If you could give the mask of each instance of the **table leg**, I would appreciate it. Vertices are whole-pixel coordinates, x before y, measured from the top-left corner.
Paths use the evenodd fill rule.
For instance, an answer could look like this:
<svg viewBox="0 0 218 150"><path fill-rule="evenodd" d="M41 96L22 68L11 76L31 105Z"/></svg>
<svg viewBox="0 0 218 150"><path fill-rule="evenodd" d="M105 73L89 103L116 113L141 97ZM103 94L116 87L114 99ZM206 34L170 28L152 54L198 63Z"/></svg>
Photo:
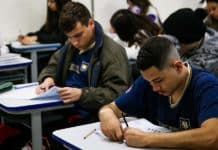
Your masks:
<svg viewBox="0 0 218 150"><path fill-rule="evenodd" d="M32 63L31 66L31 78L32 82L36 82L37 81L38 71L38 65L37 52L36 51L32 51L31 54Z"/></svg>
<svg viewBox="0 0 218 150"><path fill-rule="evenodd" d="M33 150L42 150L42 127L41 112L32 112L31 115L31 124L32 138Z"/></svg>

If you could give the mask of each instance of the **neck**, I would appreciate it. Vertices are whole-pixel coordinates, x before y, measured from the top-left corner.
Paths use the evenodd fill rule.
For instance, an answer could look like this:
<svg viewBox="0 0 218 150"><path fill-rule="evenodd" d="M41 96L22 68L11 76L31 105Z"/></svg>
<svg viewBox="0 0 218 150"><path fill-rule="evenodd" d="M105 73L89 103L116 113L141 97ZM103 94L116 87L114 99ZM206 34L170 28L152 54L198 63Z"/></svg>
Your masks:
<svg viewBox="0 0 218 150"><path fill-rule="evenodd" d="M180 100L184 93L186 88L189 81L189 74L190 74L188 69L189 68L184 66L183 70L184 69L182 76L182 80L180 82L178 87L172 95L171 98L171 104L173 104Z"/></svg>

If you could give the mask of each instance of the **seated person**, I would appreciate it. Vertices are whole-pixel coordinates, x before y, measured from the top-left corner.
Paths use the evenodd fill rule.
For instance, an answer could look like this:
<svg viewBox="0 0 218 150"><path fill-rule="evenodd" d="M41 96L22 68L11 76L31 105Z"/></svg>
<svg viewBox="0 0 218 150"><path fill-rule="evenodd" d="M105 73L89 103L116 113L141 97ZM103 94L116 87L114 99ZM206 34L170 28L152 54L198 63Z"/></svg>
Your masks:
<svg viewBox="0 0 218 150"><path fill-rule="evenodd" d="M154 7L149 0L127 0L127 3L129 7L128 9L135 14L139 15L146 16L152 21L158 25L160 28L162 23L161 22L157 8Z"/></svg>
<svg viewBox="0 0 218 150"><path fill-rule="evenodd" d="M206 0L208 15L205 19L205 21L204 19L206 25L216 30L217 32L218 30L218 7L217 9L218 5L217 7L218 3L218 0Z"/></svg>
<svg viewBox="0 0 218 150"><path fill-rule="evenodd" d="M160 29L156 24L151 21L146 17L144 17L134 14L130 11L126 9L120 9L113 14L110 20L111 27L113 32L117 33L117 34L121 40L128 43L128 46L136 45L140 47L143 45L144 41L150 37L157 35L160 33Z"/></svg>
<svg viewBox="0 0 218 150"><path fill-rule="evenodd" d="M138 78L132 86L122 95L113 102L100 109L99 113L100 125L102 130L105 135L115 141L120 141L125 140L126 144L133 147L165 148L188 149L204 150L218 149L218 98L218 79L213 75L207 72L200 70L181 61L180 57L175 46L171 41L164 37L154 37L149 39L141 49L137 58L137 64L143 76ZM146 132L130 127L123 129L118 118L122 117L120 113L124 113L128 115L146 118L153 123L171 129L173 132L166 133Z"/></svg>
<svg viewBox="0 0 218 150"><path fill-rule="evenodd" d="M169 35L173 36L180 46L179 52L181 57L183 61L187 61L192 65L199 68L206 70L213 73L217 76L218 76L218 67L217 69L218 63L218 41L217 43L218 37L218 33L214 30L208 27L206 29L206 27L200 18L196 16L196 14L189 8L183 8L178 10L173 13L165 20L163 24L164 32Z"/></svg>
<svg viewBox="0 0 218 150"><path fill-rule="evenodd" d="M135 62L138 52L140 48L147 39L160 33L160 28L154 23L146 16L142 16L134 14L130 11L126 9L122 9L117 11L112 15L112 16L110 20L111 27L113 31L113 32L117 33L117 34L121 41L127 42L128 46L126 49L127 55L131 65L133 79L136 79L140 74L135 64Z"/></svg>
<svg viewBox="0 0 218 150"><path fill-rule="evenodd" d="M88 10L83 4L75 2L68 2L63 8L60 15L60 26L68 37L68 41L66 43L61 49L54 53L50 60L48 65L43 69L39 76L39 85L36 90L38 94L46 91L51 87L55 85L59 87L58 92L64 103L74 103L86 111L91 113L93 117L97 118L96 114L100 107L111 102L124 91L126 90L130 82L127 57L124 48L123 48L111 39L105 35L101 26L98 22L94 21Z"/></svg>
<svg viewBox="0 0 218 150"><path fill-rule="evenodd" d="M70 0L47 0L47 16L45 24L39 29L41 30L31 33L26 34L28 35L19 35L18 37L18 41L25 45L31 44L35 42L46 43L60 43L64 44L67 38L64 34L62 30L58 27L58 21L62 7Z"/></svg>

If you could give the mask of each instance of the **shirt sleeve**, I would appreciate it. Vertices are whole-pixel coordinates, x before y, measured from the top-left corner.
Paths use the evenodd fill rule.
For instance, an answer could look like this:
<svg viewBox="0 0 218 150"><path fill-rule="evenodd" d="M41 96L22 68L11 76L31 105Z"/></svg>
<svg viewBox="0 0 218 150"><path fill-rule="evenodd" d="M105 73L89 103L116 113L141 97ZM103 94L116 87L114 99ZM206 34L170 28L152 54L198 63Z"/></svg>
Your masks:
<svg viewBox="0 0 218 150"><path fill-rule="evenodd" d="M198 86L200 90L197 92L199 95L200 102L199 105L199 118L198 116L199 124L200 124L206 120L210 118L218 118L218 93L217 95L218 89L218 83L217 79L215 80L209 80L211 81L205 80L208 82L204 82L201 86Z"/></svg>
<svg viewBox="0 0 218 150"><path fill-rule="evenodd" d="M145 92L147 87L148 87L148 83L141 77L139 77L129 89L122 95L115 100L115 104L117 105L120 110L129 115L138 116L136 117L144 116L145 114L145 101L146 93L148 92Z"/></svg>

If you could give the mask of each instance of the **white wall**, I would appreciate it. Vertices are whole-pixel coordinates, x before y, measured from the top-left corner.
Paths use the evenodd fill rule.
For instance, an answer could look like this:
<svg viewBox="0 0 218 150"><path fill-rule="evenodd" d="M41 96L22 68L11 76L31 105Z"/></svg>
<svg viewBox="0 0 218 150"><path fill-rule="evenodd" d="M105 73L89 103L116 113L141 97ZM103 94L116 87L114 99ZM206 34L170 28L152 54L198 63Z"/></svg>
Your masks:
<svg viewBox="0 0 218 150"><path fill-rule="evenodd" d="M8 41L15 40L20 30L25 34L25 33L38 30L45 21L46 15L47 4L47 0L0 0L2 4L0 7L0 31L5 40ZM126 0L76 0L86 5L91 12L91 2L94 1L94 16L96 20L100 22L105 30L108 30L109 26L109 20L112 14L117 10L121 8L127 8ZM187 7L196 8L200 6L198 3L201 0L150 0L153 4L155 6L158 8L162 21L171 13L179 8L183 7Z"/></svg>
<svg viewBox="0 0 218 150"><path fill-rule="evenodd" d="M11 40L15 40L20 31L18 30L21 30L21 32L26 33L30 31L34 31L38 29L45 21L46 13L46 0L0 0L1 5L0 6L0 32L2 33L2 37L7 41Z"/></svg>

